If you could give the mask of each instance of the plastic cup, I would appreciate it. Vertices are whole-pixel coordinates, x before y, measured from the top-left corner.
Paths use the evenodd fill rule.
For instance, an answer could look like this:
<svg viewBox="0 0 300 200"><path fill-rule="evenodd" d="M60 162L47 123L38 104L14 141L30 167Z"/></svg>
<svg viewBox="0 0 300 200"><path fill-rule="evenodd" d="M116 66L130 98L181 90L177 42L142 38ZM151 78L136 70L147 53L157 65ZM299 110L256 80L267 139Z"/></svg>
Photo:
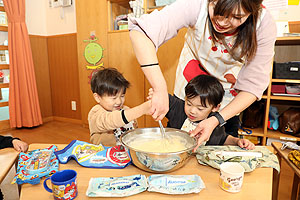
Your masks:
<svg viewBox="0 0 300 200"><path fill-rule="evenodd" d="M239 163L233 162L225 162L220 165L220 171L219 186L224 190L228 192L235 193L240 192L240 191L242 187L243 179L245 170L244 169Z"/></svg>

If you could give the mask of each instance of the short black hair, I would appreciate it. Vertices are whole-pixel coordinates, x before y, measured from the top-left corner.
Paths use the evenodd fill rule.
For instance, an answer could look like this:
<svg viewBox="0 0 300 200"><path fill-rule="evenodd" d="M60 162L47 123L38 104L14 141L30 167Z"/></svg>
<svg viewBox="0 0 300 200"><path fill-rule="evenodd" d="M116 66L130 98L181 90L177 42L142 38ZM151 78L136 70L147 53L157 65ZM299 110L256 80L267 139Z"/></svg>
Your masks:
<svg viewBox="0 0 300 200"><path fill-rule="evenodd" d="M93 74L91 81L91 89L93 93L97 93L100 97L101 96L105 94L109 96L111 96L115 95L121 91L125 94L127 88L129 88L130 84L119 71L115 68L104 68Z"/></svg>
<svg viewBox="0 0 300 200"><path fill-rule="evenodd" d="M224 89L222 85L217 78L214 77L209 75L199 75L190 80L190 81L185 88L185 90L186 98L190 99L199 96L202 106L203 106L207 107L206 103L208 103L213 106L216 107L221 103L224 95Z"/></svg>

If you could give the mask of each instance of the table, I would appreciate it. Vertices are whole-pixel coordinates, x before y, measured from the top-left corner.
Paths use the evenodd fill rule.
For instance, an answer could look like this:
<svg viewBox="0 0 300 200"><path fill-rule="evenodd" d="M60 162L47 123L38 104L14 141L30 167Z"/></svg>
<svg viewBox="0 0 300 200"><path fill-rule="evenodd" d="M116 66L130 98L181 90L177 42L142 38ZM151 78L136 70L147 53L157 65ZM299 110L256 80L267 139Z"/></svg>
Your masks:
<svg viewBox="0 0 300 200"><path fill-rule="evenodd" d="M146 199L144 200L153 199L157 200L164 199L190 199L188 200L197 199L208 199L237 200L258 199L263 200L265 199L270 200L272 195L272 178L273 168L259 168L254 171L249 173L245 173L243 185L241 192L237 193L230 193L223 190L218 186L220 172L216 169L198 164L198 163L194 155L188 161L186 165L175 171L167 174L178 175L184 175L197 174L201 177L207 187L197 194L175 195L170 196L170 195L145 191L142 193L128 197L122 198L135 200ZM89 199L96 199L87 197L85 194L87 190L90 178L95 177L126 176L138 174L143 174L148 177L152 174L139 169L132 165L130 165L123 169L101 169L81 167L75 160L71 160L66 164L59 164L59 170L68 169L73 169L77 171L78 175L78 189L79 193L76 199L80 200ZM33 185L27 184L23 184L21 190L20 199L26 200L45 199L53 199L53 196L44 189L42 184ZM29 147L30 150L49 147L52 144L31 144ZM59 149L63 149L67 144L55 144ZM97 197L97 199L106 199L108 198L101 198ZM44 180L42 178L41 184Z"/></svg>
<svg viewBox="0 0 300 200"><path fill-rule="evenodd" d="M294 173L294 177L293 182L291 199L296 199L297 197L299 182L300 172L299 168L297 168L288 158L288 153L293 150L288 149L282 150L281 151L282 143L278 142L272 142L272 146L274 147L275 153L276 151L281 167L281 162L283 161L287 163L292 169ZM276 200L278 195L279 177L277 182L274 182L274 187L278 188L276 189L278 190L274 189L278 193L273 195L276 196Z"/></svg>
<svg viewBox="0 0 300 200"><path fill-rule="evenodd" d="M0 161L1 165L0 170L0 185L12 167L16 162L18 158L19 152L17 151L13 148L5 148L0 150Z"/></svg>

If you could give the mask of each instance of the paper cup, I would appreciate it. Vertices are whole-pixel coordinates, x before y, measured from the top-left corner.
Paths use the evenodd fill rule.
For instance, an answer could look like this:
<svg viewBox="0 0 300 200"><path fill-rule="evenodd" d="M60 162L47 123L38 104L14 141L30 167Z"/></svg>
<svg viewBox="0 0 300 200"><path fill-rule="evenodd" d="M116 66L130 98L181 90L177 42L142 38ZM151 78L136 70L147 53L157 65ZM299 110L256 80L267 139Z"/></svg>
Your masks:
<svg viewBox="0 0 300 200"><path fill-rule="evenodd" d="M220 165L220 173L219 186L224 190L228 192L236 193L240 191L242 186L244 174L244 169L239 163L233 162L225 162Z"/></svg>

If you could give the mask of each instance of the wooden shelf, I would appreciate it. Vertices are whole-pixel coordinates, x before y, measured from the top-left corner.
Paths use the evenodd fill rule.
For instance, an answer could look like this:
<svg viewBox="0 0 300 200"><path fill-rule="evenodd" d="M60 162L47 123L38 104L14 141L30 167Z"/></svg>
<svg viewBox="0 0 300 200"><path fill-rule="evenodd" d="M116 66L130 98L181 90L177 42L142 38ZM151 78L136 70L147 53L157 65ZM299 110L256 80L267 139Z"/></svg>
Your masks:
<svg viewBox="0 0 300 200"><path fill-rule="evenodd" d="M257 128L253 129L249 128L244 128L247 129L248 129L252 131L252 133L250 134L246 134L242 133L242 131L243 130L239 129L239 134L245 136L251 136L262 137L264 136L263 132L263 128Z"/></svg>
<svg viewBox="0 0 300 200"><path fill-rule="evenodd" d="M150 13L157 9L158 10L160 10L164 8L164 6L152 6L148 8L146 12L149 13Z"/></svg>
<svg viewBox="0 0 300 200"><path fill-rule="evenodd" d="M122 4L127 3L128 3L128 5L130 0L108 0L112 3Z"/></svg>
<svg viewBox="0 0 300 200"><path fill-rule="evenodd" d="M286 37L277 37L275 45L299 45L300 43L300 36L290 36Z"/></svg>
<svg viewBox="0 0 300 200"><path fill-rule="evenodd" d="M127 29L123 29L125 30L118 30L108 31L108 33L116 33L125 32L129 32L129 30Z"/></svg>
<svg viewBox="0 0 300 200"><path fill-rule="evenodd" d="M8 50L8 46L0 45L0 50Z"/></svg>
<svg viewBox="0 0 300 200"><path fill-rule="evenodd" d="M280 133L282 132L269 130L268 131L266 136L269 138L271 138L278 139L288 141L300 141L300 137L296 137L291 135Z"/></svg>
<svg viewBox="0 0 300 200"><path fill-rule="evenodd" d="M9 88L9 83L0 83L0 88Z"/></svg>
<svg viewBox="0 0 300 200"><path fill-rule="evenodd" d="M9 105L8 102L0 102L0 107L5 107Z"/></svg>
<svg viewBox="0 0 300 200"><path fill-rule="evenodd" d="M9 64L0 64L0 69L9 69Z"/></svg>
<svg viewBox="0 0 300 200"><path fill-rule="evenodd" d="M272 79L272 84L274 82L289 83L300 83L300 80L290 79Z"/></svg>
<svg viewBox="0 0 300 200"><path fill-rule="evenodd" d="M0 11L5 12L4 6L0 6Z"/></svg>
<svg viewBox="0 0 300 200"><path fill-rule="evenodd" d="M275 100L279 100L294 101L300 101L300 97L288 96L273 95L272 96L271 94L270 99Z"/></svg>
<svg viewBox="0 0 300 200"><path fill-rule="evenodd" d="M8 32L8 26L4 26L0 25L0 31L7 32Z"/></svg>

